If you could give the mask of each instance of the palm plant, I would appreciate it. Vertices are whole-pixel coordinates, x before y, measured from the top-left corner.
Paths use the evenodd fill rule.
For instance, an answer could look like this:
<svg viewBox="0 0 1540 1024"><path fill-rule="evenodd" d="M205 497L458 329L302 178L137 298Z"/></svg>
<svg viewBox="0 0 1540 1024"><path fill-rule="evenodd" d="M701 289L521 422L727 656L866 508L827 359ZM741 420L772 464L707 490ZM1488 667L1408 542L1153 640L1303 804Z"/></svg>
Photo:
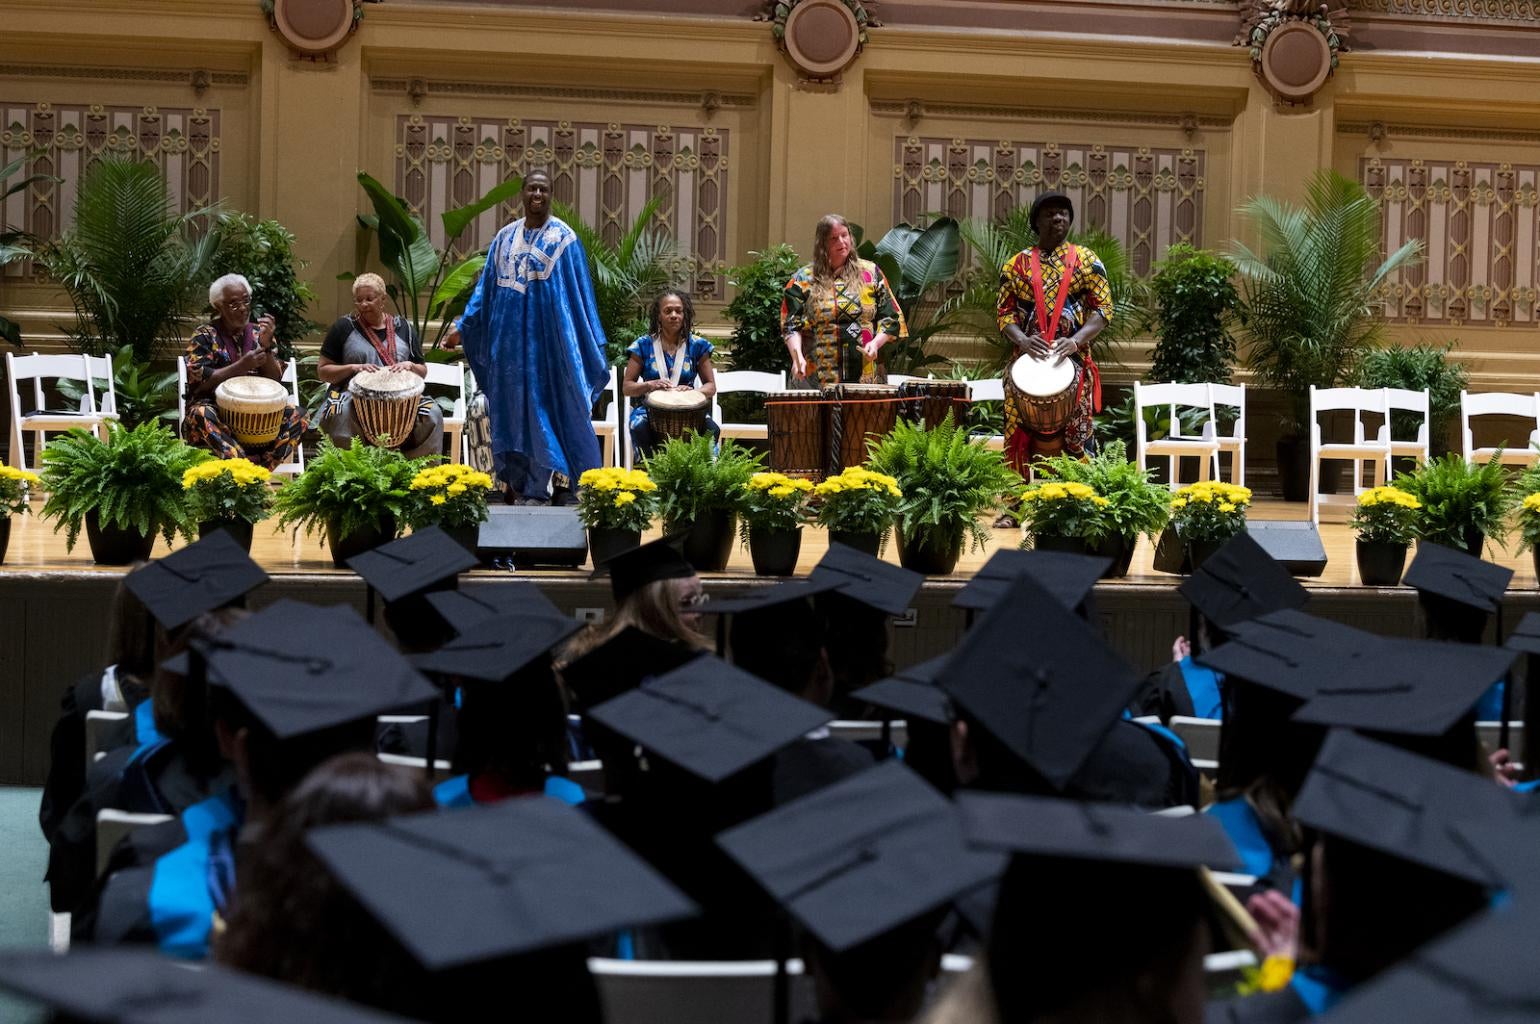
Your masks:
<svg viewBox="0 0 1540 1024"><path fill-rule="evenodd" d="M394 279L386 288L399 313L411 323L419 338L427 339L429 322L436 317L440 323L431 346L437 350L450 322L463 311L485 263L485 252L474 253L451 266L449 249L476 217L519 194L523 180L515 177L498 184L472 203L443 211L440 216L445 232L445 249L436 248L421 220L411 213L408 203L362 170L356 176L376 211L371 215L358 215L358 223L366 230L377 233L381 260Z"/></svg>
<svg viewBox="0 0 1540 1024"><path fill-rule="evenodd" d="M916 374L929 365L944 362L944 357L926 352L930 339L955 329L945 310L946 304L939 294L939 289L955 279L960 262L961 238L958 222L949 217L939 217L922 230L905 223L896 225L874 244L861 238L862 233L858 224L851 227L859 256L876 264L886 277L906 320L908 338L894 341L887 349L886 362L890 372Z"/></svg>
<svg viewBox="0 0 1540 1024"><path fill-rule="evenodd" d="M624 361L626 349L630 342L648 331L647 309L656 293L674 282L669 266L676 254L675 246L653 222L660 204L655 196L643 206L628 229L614 245L607 242L600 230L585 222L574 208L559 202L553 204L554 212L574 230L586 252L600 320L607 341L609 362L615 365Z"/></svg>
<svg viewBox="0 0 1540 1024"><path fill-rule="evenodd" d="M207 284L207 269L220 240L217 226L202 230L214 208L203 208L178 214L159 167L147 161L104 159L91 166L82 179L74 202L75 225L54 241L36 245L33 256L40 267L63 287L75 308L76 324L67 331L77 349L96 356L129 346L138 362L147 362L164 348L180 347L183 319L203 306L203 289Z"/></svg>
<svg viewBox="0 0 1540 1024"><path fill-rule="evenodd" d="M0 169L0 210L4 209L10 197L23 192L30 186L36 183L61 180L53 176L42 174L31 174L13 183L9 180L20 171L24 165L40 156L42 151L35 151L23 155ZM31 248L27 245L24 231L9 229L0 221L0 268L13 261L29 258L32 254ZM0 314L0 339L20 347L22 343L19 324Z"/></svg>
<svg viewBox="0 0 1540 1024"><path fill-rule="evenodd" d="M1384 327L1376 294L1391 276L1419 260L1423 243L1412 239L1382 259L1380 208L1360 183L1326 169L1310 178L1303 207L1266 196L1252 197L1240 210L1257 227L1261 246L1256 250L1234 241L1229 252L1243 278L1242 326L1247 342L1244 357L1264 384L1286 392L1294 405L1293 422L1286 425L1293 436L1301 435L1308 412L1308 386L1329 387L1353 379L1361 357L1381 339Z"/></svg>

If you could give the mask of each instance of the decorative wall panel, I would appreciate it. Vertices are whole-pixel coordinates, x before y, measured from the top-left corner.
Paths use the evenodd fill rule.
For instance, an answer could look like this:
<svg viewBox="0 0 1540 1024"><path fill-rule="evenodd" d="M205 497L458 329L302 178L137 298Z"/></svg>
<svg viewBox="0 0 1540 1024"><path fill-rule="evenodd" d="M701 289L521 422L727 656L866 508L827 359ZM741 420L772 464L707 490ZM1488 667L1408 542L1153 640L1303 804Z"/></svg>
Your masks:
<svg viewBox="0 0 1540 1024"><path fill-rule="evenodd" d="M944 213L957 218L997 218L1029 203L1041 191L1060 189L1075 202L1078 226L1096 226L1122 240L1138 273L1143 274L1177 241L1202 245L1205 156L1203 150L1014 140L910 137L897 137L894 171L894 219L914 223L928 213Z"/></svg>
<svg viewBox="0 0 1540 1024"><path fill-rule="evenodd" d="M411 114L397 117L396 188L428 226L437 245L444 244L440 212L473 200L505 178L541 166L551 174L555 198L571 205L612 244L621 238L650 198L660 201L655 224L667 234L677 250L680 271L697 299L724 299L727 262L729 131L711 127L629 124ZM500 226L517 215L517 201L482 215L455 244L464 253L486 246Z"/></svg>
<svg viewBox="0 0 1540 1024"><path fill-rule="evenodd" d="M1409 239L1421 239L1425 245L1426 262L1402 272L1386 291L1388 316L1403 322L1504 326L1536 322L1540 277L1537 241L1540 236L1540 165L1403 158L1367 157L1360 159L1361 180L1384 209L1384 242L1387 253Z"/></svg>
<svg viewBox="0 0 1540 1024"><path fill-rule="evenodd" d="M177 208L184 211L200 208L220 198L221 111L214 109L178 107L48 103L16 104L0 100L0 166L36 149L42 153L26 165L26 173L57 176L62 182L40 182L6 201L0 220L44 238L53 238L72 221L75 192L86 169L108 154L147 159L160 165Z"/></svg>

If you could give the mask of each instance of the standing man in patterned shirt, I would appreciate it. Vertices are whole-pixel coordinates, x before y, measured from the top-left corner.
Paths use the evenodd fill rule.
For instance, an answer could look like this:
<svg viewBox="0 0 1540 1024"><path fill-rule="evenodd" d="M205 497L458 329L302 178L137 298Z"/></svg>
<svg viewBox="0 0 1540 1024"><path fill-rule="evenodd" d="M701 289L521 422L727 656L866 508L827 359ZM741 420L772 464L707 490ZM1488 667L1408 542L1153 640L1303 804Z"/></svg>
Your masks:
<svg viewBox="0 0 1540 1024"><path fill-rule="evenodd" d="M1075 365L1076 401L1068 424L1051 433L1042 433L1021 424L1016 407L1016 391L1009 372L1005 378L1005 431L1007 460L1026 479L1033 459L1063 453L1078 456L1094 452L1093 415L1101 406L1099 371L1091 354L1093 341L1112 319L1113 311L1108 275L1096 252L1066 240L1075 215L1072 203L1067 195L1057 191L1040 194L1030 208L1029 219L1039 239L1036 245L1015 255L1002 266L997 305L998 327L1014 348L1015 356L1027 355L1046 360L1070 359Z"/></svg>

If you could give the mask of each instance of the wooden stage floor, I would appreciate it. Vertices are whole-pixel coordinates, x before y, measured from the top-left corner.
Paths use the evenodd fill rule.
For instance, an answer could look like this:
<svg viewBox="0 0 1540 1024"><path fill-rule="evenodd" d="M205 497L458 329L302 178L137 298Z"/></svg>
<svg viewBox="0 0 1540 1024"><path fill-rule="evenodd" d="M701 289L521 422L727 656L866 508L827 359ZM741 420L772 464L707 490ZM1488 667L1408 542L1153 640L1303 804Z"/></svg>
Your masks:
<svg viewBox="0 0 1540 1024"><path fill-rule="evenodd" d="M72 553L66 551L63 532L55 532L53 524L33 514L14 519L9 549L0 572L43 574L86 572L121 575L125 569L94 565L83 534ZM348 578L354 574L334 568L323 540L278 530L273 524L258 524L252 551L253 558L273 577L294 574ZM1304 586L1335 589L1361 586L1354 562L1354 537L1346 523L1321 523L1320 532L1329 562L1322 576L1303 580ZM1165 585L1174 587L1181 578L1152 570L1153 549L1149 541L1141 537L1127 578L1105 583L1104 587ZM1516 571L1510 590L1536 590L1537 582L1531 556L1516 554L1516 538L1508 551L1489 541L1484 557ZM1020 544L1019 530L992 530L990 543L985 549L965 553L950 580L967 580L995 550ZM1300 503L1262 501L1252 505L1252 520L1305 520L1307 507ZM827 550L827 535L817 527L806 527L797 574L805 575ZM724 574L706 574L718 587L735 578L755 580L747 551L738 545ZM577 580L587 576L586 570L531 570L517 575L536 579ZM509 572L479 569L469 574L472 578L509 578ZM884 553L888 560L897 561L891 540ZM154 553L163 556L169 549L159 540ZM34 512L42 505L34 500Z"/></svg>

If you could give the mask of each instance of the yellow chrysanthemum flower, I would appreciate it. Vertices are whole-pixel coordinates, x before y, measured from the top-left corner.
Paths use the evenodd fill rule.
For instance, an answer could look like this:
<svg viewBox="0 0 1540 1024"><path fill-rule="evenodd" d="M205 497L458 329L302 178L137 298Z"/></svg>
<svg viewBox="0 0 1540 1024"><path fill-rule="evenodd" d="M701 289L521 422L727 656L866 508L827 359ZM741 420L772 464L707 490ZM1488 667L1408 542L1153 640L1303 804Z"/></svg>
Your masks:
<svg viewBox="0 0 1540 1024"><path fill-rule="evenodd" d="M634 493L627 491L621 491L614 496L614 503L617 508L623 507L634 502L636 498Z"/></svg>
<svg viewBox="0 0 1540 1024"><path fill-rule="evenodd" d="M1528 495L1524 498L1522 507L1525 511L1540 512L1540 492L1536 492Z"/></svg>
<svg viewBox="0 0 1540 1024"><path fill-rule="evenodd" d="M436 494L431 496L430 501L432 505L441 505L445 504L447 500L445 496L441 494Z"/></svg>
<svg viewBox="0 0 1540 1024"><path fill-rule="evenodd" d="M1234 503L1226 501L1221 501L1218 506L1219 510L1224 513L1230 513L1236 511L1237 507Z"/></svg>
<svg viewBox="0 0 1540 1024"><path fill-rule="evenodd" d="M797 493L795 489L788 485L779 485L769 489L767 493L773 498L782 499L791 497Z"/></svg>

